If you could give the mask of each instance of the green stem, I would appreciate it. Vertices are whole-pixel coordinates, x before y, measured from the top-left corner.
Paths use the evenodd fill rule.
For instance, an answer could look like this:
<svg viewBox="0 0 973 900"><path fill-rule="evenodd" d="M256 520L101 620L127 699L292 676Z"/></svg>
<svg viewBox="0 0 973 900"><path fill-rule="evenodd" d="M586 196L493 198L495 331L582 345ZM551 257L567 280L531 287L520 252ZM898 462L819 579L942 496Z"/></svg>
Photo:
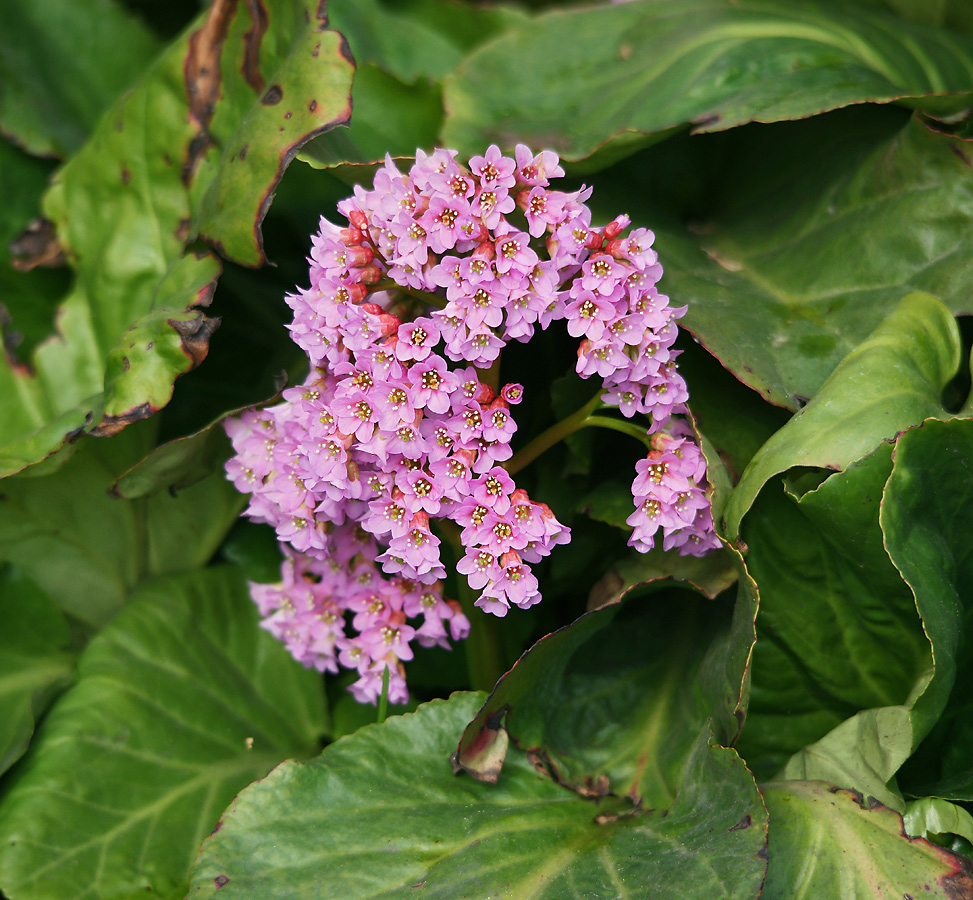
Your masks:
<svg viewBox="0 0 973 900"><path fill-rule="evenodd" d="M582 427L595 426L617 431L634 437L651 449L651 440L645 428L639 426L633 422L600 416L589 416L584 421Z"/></svg>
<svg viewBox="0 0 973 900"><path fill-rule="evenodd" d="M379 700L377 716L377 723L381 724L387 719L388 705L389 682L390 674L387 664L383 671L382 682L382 692Z"/></svg>
<svg viewBox="0 0 973 900"><path fill-rule="evenodd" d="M471 687L475 690L492 691L496 683L507 670L504 660L503 647L496 617L485 612L474 605L480 593L469 587L465 577L458 575L457 583L460 603L464 613L470 622L470 632L464 644Z"/></svg>
<svg viewBox="0 0 973 900"><path fill-rule="evenodd" d="M499 679L507 669L498 620L474 605L480 593L470 588L465 577L457 572L457 590L463 612L470 622L470 632L464 643L470 685L473 690L491 691ZM436 528L452 548L457 561L465 555L465 549L462 544L460 528L448 520L439 520Z"/></svg>
<svg viewBox="0 0 973 900"><path fill-rule="evenodd" d="M482 383L489 386L493 390L495 395L499 393L500 377L500 354L497 358L487 369L477 369L479 378Z"/></svg>
<svg viewBox="0 0 973 900"><path fill-rule="evenodd" d="M584 427L591 414L602 405L600 398L603 390L599 390L585 405L566 418L558 422L539 435L502 465L511 476L524 468L545 451L572 433Z"/></svg>

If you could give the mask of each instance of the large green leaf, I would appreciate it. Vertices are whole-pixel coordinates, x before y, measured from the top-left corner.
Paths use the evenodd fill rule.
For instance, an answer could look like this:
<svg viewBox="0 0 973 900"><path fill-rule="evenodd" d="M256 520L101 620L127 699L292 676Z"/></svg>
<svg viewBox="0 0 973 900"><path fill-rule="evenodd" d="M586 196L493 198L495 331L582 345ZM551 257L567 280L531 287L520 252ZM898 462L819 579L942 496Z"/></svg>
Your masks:
<svg viewBox="0 0 973 900"><path fill-rule="evenodd" d="M11 0L0 5L0 131L32 153L42 155L64 155L79 149L104 110L137 77L159 49L158 41L140 20L112 0Z"/></svg>
<svg viewBox="0 0 973 900"><path fill-rule="evenodd" d="M970 461L973 457L973 419L956 419L946 422L931 420L901 436L897 442L894 467L882 502L881 523L891 558L914 593L916 603L932 648L935 670L931 684L915 704L913 717L922 735L940 721L919 752L925 767L913 771L911 780L922 786L922 792L957 799L973 799L973 766L970 755L970 685L973 680L973 559L970 554L969 537L973 523L973 483L970 476Z"/></svg>
<svg viewBox="0 0 973 900"><path fill-rule="evenodd" d="M255 4L213 5L205 25L191 39L188 65L198 91L189 107L202 126L196 141L206 152L191 151L190 165L197 166L191 191L195 230L226 256L249 266L266 263L260 226L284 171L305 141L348 121L351 114L351 91L354 66L342 35L328 29L324 6L310 0L290 0L265 7ZM222 78L212 84L212 67L218 65ZM211 44L212 29L219 31Z"/></svg>
<svg viewBox="0 0 973 900"><path fill-rule="evenodd" d="M747 568L759 586L761 603L754 654L749 715L740 743L741 751L760 778L772 776L792 754L821 738L860 710L904 704L931 668L930 652L911 593L886 554L878 521L882 492L891 470L891 446L884 445L798 499L783 492L778 481L768 484L744 523L742 536L748 547Z"/></svg>
<svg viewBox="0 0 973 900"><path fill-rule="evenodd" d="M766 817L749 774L733 750L710 746L702 733L689 763L686 785L667 815L639 812L620 799L586 800L539 776L522 754L512 754L498 786L451 775L447 758L460 730L482 701L482 695L456 694L448 702L436 701L340 740L308 765L285 764L243 793L223 817L220 829L205 842L192 877L191 897L323 900L368 897L398 898L423 897L501 896L515 900L570 900L585 897L753 898L758 893L765 865L759 854L764 845Z"/></svg>
<svg viewBox="0 0 973 900"><path fill-rule="evenodd" d="M0 775L25 752L32 735L35 721L54 697L71 680L75 655L70 652L68 626L55 602L20 572L5 567L0 572L0 619L3 623L3 634L0 640L0 719L4 724L0 732Z"/></svg>
<svg viewBox="0 0 973 900"><path fill-rule="evenodd" d="M58 701L45 720L0 806L0 887L12 897L60 900L143 895L176 899L185 895L185 880L201 839L215 827L221 810L235 793L287 757L313 755L325 724L320 676L297 665L275 639L258 629L256 610L237 570L222 567L156 582L143 588L126 610L88 646L79 663L78 683Z"/></svg>
<svg viewBox="0 0 973 900"><path fill-rule="evenodd" d="M895 706L862 711L839 725L823 738L797 752L776 776L774 780L824 781L861 793L900 813L905 811L906 805L901 795L887 785L913 750L913 736L909 707Z"/></svg>
<svg viewBox="0 0 973 900"><path fill-rule="evenodd" d="M693 234L640 215L629 199L623 208L655 227L666 292L689 309L683 323L729 370L771 402L796 411L814 396L839 362L868 336L910 291L922 291L939 297L953 313L973 312L973 273L967 263L973 255L973 181L970 177L970 150L965 142L932 132L915 119L904 122L894 109L845 110L808 121L742 129L734 133L688 139L704 160L723 160L715 173L701 173L701 167L671 173L697 184L701 179L710 193L691 210ZM655 156L650 153L642 164L650 167Z"/></svg>
<svg viewBox="0 0 973 900"><path fill-rule="evenodd" d="M479 152L492 141L507 147L519 139L535 147L550 147L572 161L584 158L613 138L623 147L641 144L672 129L692 123L699 130L724 129L750 122L769 122L800 118L856 103L918 98L925 95L973 91L973 39L912 26L885 16L826 3L785 3L760 0L683 0L679 4L649 0L548 13L476 50L446 82L445 143L467 153Z"/></svg>
<svg viewBox="0 0 973 900"><path fill-rule="evenodd" d="M559 782L586 793L627 795L651 808L666 808L677 794L701 726L710 719L718 722L718 739L727 744L734 740L746 705L743 683L753 636L754 599L747 582L741 582L736 618L726 600L715 602L661 580L651 585L652 593L636 590L621 602L602 607L537 642L502 680L465 731L456 755L456 764L482 780L497 781L509 739L525 750Z"/></svg>
<svg viewBox="0 0 973 900"><path fill-rule="evenodd" d="M481 7L442 0L342 0L331 0L328 5L329 25L344 35L358 64L372 64L403 83L415 84L422 78L437 82L454 69L473 48L525 20L525 15L514 7Z"/></svg>
<svg viewBox="0 0 973 900"><path fill-rule="evenodd" d="M175 494L163 491L141 499L121 500L108 495L119 476L141 458L152 435L150 422L110 440L84 438L71 458L53 473L29 477L23 474L6 479L0 494L0 560L13 562L31 576L57 603L62 610L92 630L109 621L143 577L188 571L207 563L238 516L242 499L219 472Z"/></svg>
<svg viewBox="0 0 973 900"><path fill-rule="evenodd" d="M765 443L751 461L728 502L724 518L726 533L731 540L737 536L741 520L766 482L775 475L798 465L838 470L869 452L881 441L894 438L897 433L931 416L946 415L941 398L943 388L958 370L960 359L959 329L948 309L936 298L918 293L908 295L874 332L841 362L814 398Z"/></svg>
<svg viewBox="0 0 973 900"><path fill-rule="evenodd" d="M340 128L314 139L301 151L301 158L316 168L330 168L347 164L360 165L383 161L387 152L394 157L413 157L417 148L431 150L436 144L444 113L440 81L475 46L522 22L525 16L513 7L479 7L441 0L400 0L393 5L375 0L332 0L328 6L329 25L346 37L358 67L352 91L353 117L347 128Z"/></svg>
<svg viewBox="0 0 973 900"><path fill-rule="evenodd" d="M58 334L37 349L30 370L0 359L0 418L15 423L0 446L0 476L16 471L56 450L69 434L92 428L106 435L153 413L171 399L174 379L204 360L216 321L206 319L199 307L208 304L221 267L214 254L187 252L194 214L206 237L246 262L260 263L260 225L282 172L304 140L346 118L353 65L343 57L339 35L325 30L314 4L291 0L279 4L256 26L249 17L251 4L214 4L197 29L173 42L134 89L107 112L89 141L60 172L45 201L45 212L57 225L57 235L77 276L75 286L58 311Z"/></svg>
<svg viewBox="0 0 973 900"><path fill-rule="evenodd" d="M901 817L889 808L870 804L859 794L834 788L823 782L781 781L761 787L771 816L768 874L761 897L770 900L791 900L797 896L842 898L846 900L882 900L920 896L948 900L970 896L973 891L973 862L920 839L905 836Z"/></svg>

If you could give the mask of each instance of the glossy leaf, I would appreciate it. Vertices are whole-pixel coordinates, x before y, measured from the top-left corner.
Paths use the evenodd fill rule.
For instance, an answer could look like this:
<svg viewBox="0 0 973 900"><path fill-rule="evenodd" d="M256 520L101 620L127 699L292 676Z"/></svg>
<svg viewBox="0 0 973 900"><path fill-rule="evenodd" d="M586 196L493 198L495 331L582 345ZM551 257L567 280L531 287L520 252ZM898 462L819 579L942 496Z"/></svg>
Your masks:
<svg viewBox="0 0 973 900"><path fill-rule="evenodd" d="M636 896L668 891L676 884L684 898L752 898L757 894L766 864L758 855L765 838L765 815L748 772L732 750L709 746L704 733L692 752L684 789L666 816L635 811L618 799L586 800L539 776L521 754L512 754L498 786L450 775L447 757L461 728L482 701L482 695L454 694L450 701L433 701L411 715L393 718L335 742L308 765L286 764L241 794L224 816L220 829L205 842L192 877L190 897L251 898L288 895L313 900L367 896L453 898L469 894L561 900L594 896Z"/></svg>
<svg viewBox="0 0 973 900"><path fill-rule="evenodd" d="M630 588L640 584L662 578L670 578L687 582L706 596L713 599L737 581L738 571L730 553L715 553L702 557L682 556L655 548L645 554L632 551L630 555L614 565L598 584L598 591L592 595L598 601L590 607L603 605L611 600L617 599Z"/></svg>
<svg viewBox="0 0 973 900"><path fill-rule="evenodd" d="M741 751L760 777L771 777L793 754L819 739L860 710L904 704L931 669L930 649L915 609L913 596L886 554L878 521L882 493L891 470L891 446L884 445L797 500L774 481L765 488L744 523L743 538L748 547L746 566L760 588L761 604L753 663L749 716L740 741Z"/></svg>
<svg viewBox="0 0 973 900"><path fill-rule="evenodd" d="M924 735L938 719L935 733L928 738L927 771L920 777L925 792L948 798L961 799L973 798L973 768L970 764L969 686L973 673L973 652L970 647L970 612L973 607L973 578L968 551L968 537L972 526L970 461L973 457L973 419L956 419L946 422L932 420L898 438L895 463L882 506L881 521L890 556L915 595L915 600L932 648L936 672L926 692L916 701L914 715L916 730Z"/></svg>
<svg viewBox="0 0 973 900"><path fill-rule="evenodd" d="M720 130L752 122L770 122L801 118L852 104L973 91L973 40L933 30L924 30L884 16L825 3L788 4L747 0L732 4L711 0L684 0L677 5L654 1L550 12L475 51L446 83L446 143L471 154L494 142L506 147L517 141L551 148L570 160L581 160L612 139L623 149L643 144L671 129L690 124L701 130Z"/></svg>
<svg viewBox="0 0 973 900"><path fill-rule="evenodd" d="M842 723L820 740L804 748L792 757L776 776L774 780L826 781L845 789L852 789L901 813L905 811L906 805L901 795L887 785L913 750L913 737L909 708L904 705L863 711Z"/></svg>
<svg viewBox="0 0 973 900"><path fill-rule="evenodd" d="M969 177L971 155L965 142L931 132L916 119L904 121L895 109L845 110L806 122L788 123L702 139L723 162L708 189L720 197L694 213L693 234L658 225L656 244L666 270L664 285L669 295L690 306L683 323L738 379L761 393L770 402L796 411L815 395L836 366L894 311L904 295L919 290L938 296L953 313L971 312L973 237L964 225L973 215L973 182Z"/></svg>
<svg viewBox="0 0 973 900"><path fill-rule="evenodd" d="M389 154L394 157L414 157L417 148L434 148L443 116L441 91L438 85L422 81L414 85L405 84L372 65L358 65L352 91L353 116L347 127L335 129L312 140L302 148L299 158L315 168L331 168L346 164L363 165L380 162Z"/></svg>
<svg viewBox="0 0 973 900"><path fill-rule="evenodd" d="M141 72L159 49L158 40L138 18L111 0L36 0L28 3L15 1L0 5L0 130L33 154L62 156L78 149L95 126L101 114Z"/></svg>
<svg viewBox="0 0 973 900"><path fill-rule="evenodd" d="M771 816L768 875L761 897L767 900L788 900L802 893L806 896L862 898L923 897L955 898L969 896L973 888L973 862L920 839L905 836L900 815L883 806L872 806L857 793L836 789L823 782L782 781L762 786L762 792Z"/></svg>
<svg viewBox="0 0 973 900"><path fill-rule="evenodd" d="M0 774L6 771L25 751L33 733L35 722L51 701L71 681L74 667L74 654L70 650L68 626L56 604L22 573L6 567L0 573L0 619L3 623L3 635L0 641L0 720L5 724L0 733Z"/></svg>
<svg viewBox="0 0 973 900"><path fill-rule="evenodd" d="M653 808L667 807L680 788L688 756L703 723L712 718L718 723L720 740L727 744L736 736L745 668L749 647L745 622L735 621L727 603L708 601L688 591L656 582L651 593L635 590L621 602L599 608L538 642L503 678L465 732L456 755L456 765L484 780L496 782L509 740L526 751L558 781L590 794L628 795ZM752 640L752 599L744 589L737 604L749 613L749 633ZM745 653L742 661L733 655L733 649Z"/></svg>
<svg viewBox="0 0 973 900"><path fill-rule="evenodd" d="M509 28L525 20L524 14L513 7L478 7L441 0L399 0L393 5L381 0L331 0L328 5L329 25L346 37L357 64L374 65L401 82L412 85L423 79L438 81L455 68L474 47L497 36Z"/></svg>
<svg viewBox="0 0 973 900"><path fill-rule="evenodd" d="M345 117L353 66L341 55L340 36L325 30L308 3L278 4L260 27L249 30L249 5L216 4L193 33L174 41L135 87L108 111L89 141L63 168L45 201L45 213L57 225L57 237L77 275L76 285L59 310L57 335L38 348L29 370L0 359L0 416L16 424L0 449L0 476L14 472L56 450L70 433L93 429L108 435L156 411L170 400L174 380L204 360L216 324L199 310L209 302L221 267L213 254L186 253L194 212L206 236L245 262L260 263L260 226L279 178L302 142ZM222 82L212 74L223 69L228 73ZM240 73L241 53L247 62L246 72ZM292 97L303 105L290 109Z"/></svg>
<svg viewBox="0 0 973 900"><path fill-rule="evenodd" d="M731 540L737 536L741 521L764 484L776 474L798 465L840 470L873 449L880 441L894 438L897 433L929 416L944 415L941 398L942 390L959 368L960 348L958 327L948 309L934 297L918 293L908 295L878 328L841 362L814 398L765 443L751 461L728 502L724 518L727 537Z"/></svg>
<svg viewBox="0 0 973 900"><path fill-rule="evenodd" d="M54 600L64 612L92 629L104 624L115 614L139 582L146 576L188 571L208 562L238 515L242 499L219 472L173 495L167 492L130 502L108 495L117 478L142 455L147 434L137 431L105 442L87 437L64 465L49 474L29 477L24 474L7 479L0 494L0 558L22 567Z"/></svg>
<svg viewBox="0 0 973 900"><path fill-rule="evenodd" d="M266 262L260 226L283 172L306 141L347 121L351 114L351 90L354 65L342 36L328 29L324 6L305 0L292 0L267 6L248 4L211 7L207 21L191 40L189 66L200 94L190 108L197 115L216 109L200 124L211 150L190 160L197 167L191 192L195 230L228 257L252 267ZM226 41L209 45L211 27ZM212 84L214 58L222 76L218 83ZM262 11L255 22L253 10Z"/></svg>
<svg viewBox="0 0 973 900"><path fill-rule="evenodd" d="M116 620L89 644L79 663L78 682L52 709L0 809L0 837L6 849L0 861L0 883L11 896L34 898L102 897L149 892L168 899L184 897L186 876L200 841L216 824L220 811L236 792L287 757L312 755L324 725L320 677L295 663L279 643L258 628L256 611L241 576L228 567L148 584Z"/></svg>
<svg viewBox="0 0 973 900"><path fill-rule="evenodd" d="M958 835L973 844L973 816L962 807L944 800L933 798L924 798L908 803L903 817L904 831L912 837L921 837L933 840L951 835Z"/></svg>

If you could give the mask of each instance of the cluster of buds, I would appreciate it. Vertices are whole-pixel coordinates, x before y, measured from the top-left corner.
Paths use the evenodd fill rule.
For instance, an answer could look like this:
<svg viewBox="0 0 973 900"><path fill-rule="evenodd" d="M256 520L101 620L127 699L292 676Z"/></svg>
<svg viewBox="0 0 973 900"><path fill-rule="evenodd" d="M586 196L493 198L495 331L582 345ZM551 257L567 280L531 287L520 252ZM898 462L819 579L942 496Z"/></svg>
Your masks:
<svg viewBox="0 0 973 900"><path fill-rule="evenodd" d="M622 216L600 229L591 227L590 189L569 193L549 189L550 179L564 175L555 154L517 146L515 158L504 157L496 146L462 166L453 151L421 152L407 176L387 158L370 191L360 187L337 207L350 223L342 228L323 220L310 252L310 287L288 297L294 316L290 334L311 360L306 383L285 391L282 405L248 413L226 425L236 452L226 468L240 490L252 494L247 516L273 525L288 552L281 585L253 587L266 625L304 664L335 672L339 665L358 671L354 695L374 702L388 668L391 700L406 696L401 662L411 657L410 641L443 645L466 636L470 624L456 603L443 598L444 567L434 521L459 539L457 569L480 594L476 605L498 616L541 599L531 567L570 536L548 507L517 487L504 467L517 426L511 410L524 396L520 384L491 387L487 375L508 340L524 341L559 318L580 342L577 371L584 379L597 374L606 389L602 399L628 417L646 413L654 447L632 489L642 513L630 543L647 550L659 526L670 545L695 554L717 545L704 494L704 466L688 432L671 417L685 411L686 387L675 367L676 319L684 313L655 289L662 272L645 228L625 233L630 221ZM643 486L660 472L663 486L649 496ZM669 457L693 461L693 474Z"/></svg>

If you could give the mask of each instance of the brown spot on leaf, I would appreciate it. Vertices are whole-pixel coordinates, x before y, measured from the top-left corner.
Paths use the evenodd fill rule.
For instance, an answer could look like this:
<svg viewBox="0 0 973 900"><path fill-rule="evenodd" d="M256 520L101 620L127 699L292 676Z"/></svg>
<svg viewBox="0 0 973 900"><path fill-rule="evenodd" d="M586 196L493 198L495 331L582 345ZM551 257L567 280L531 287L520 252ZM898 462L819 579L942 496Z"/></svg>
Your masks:
<svg viewBox="0 0 973 900"><path fill-rule="evenodd" d="M622 44L619 48L618 53L620 60L627 60L631 57L632 53L632 49L631 45L627 44Z"/></svg>
<svg viewBox="0 0 973 900"><path fill-rule="evenodd" d="M64 265L65 255L57 236L54 224L50 219L40 218L32 221L22 233L10 243L9 248L12 256L11 264L14 269L21 272L27 272L39 267L50 268Z"/></svg>
<svg viewBox="0 0 973 900"><path fill-rule="evenodd" d="M580 784L578 784L576 789L578 794L583 797L590 798L597 798L606 796L610 794L610 782L606 774L603 773L595 777L587 775Z"/></svg>
<svg viewBox="0 0 973 900"><path fill-rule="evenodd" d="M729 828L728 831L744 830L750 828L752 823L751 815L747 814L737 823Z"/></svg>
<svg viewBox="0 0 973 900"><path fill-rule="evenodd" d="M266 106L271 106L276 105L282 100L283 94L283 88L278 84L273 84L266 92L261 100L261 103Z"/></svg>
<svg viewBox="0 0 973 900"><path fill-rule="evenodd" d="M221 75L220 58L231 20L237 5L237 0L213 0L203 25L190 36L188 52L184 71L189 103L189 120L197 128L197 132L190 144L188 156L183 169L183 183L188 185L200 160L214 142L208 129L220 95Z"/></svg>
<svg viewBox="0 0 973 900"><path fill-rule="evenodd" d="M130 171L127 166L123 166L121 173L121 180L123 185L127 186L131 181L132 176Z"/></svg>
<svg viewBox="0 0 973 900"><path fill-rule="evenodd" d="M241 161L245 160L249 147L248 143L243 145L243 146L239 152L238 157Z"/></svg>
<svg viewBox="0 0 973 900"><path fill-rule="evenodd" d="M229 877L224 874L218 874L214 879L214 883L217 889L219 889L227 885L230 881Z"/></svg>
<svg viewBox="0 0 973 900"><path fill-rule="evenodd" d="M180 221L174 233L175 237L182 243L185 243L189 237L192 223L190 218L183 218Z"/></svg>
<svg viewBox="0 0 973 900"><path fill-rule="evenodd" d="M309 111L313 113L317 107L317 101L313 99L309 102L308 107Z"/></svg>
<svg viewBox="0 0 973 900"><path fill-rule="evenodd" d="M127 356L122 358L123 371L128 372L131 368L131 362Z"/></svg>
<svg viewBox="0 0 973 900"><path fill-rule="evenodd" d="M763 860L769 859L768 844L765 842L760 848L757 853L757 857Z"/></svg>
<svg viewBox="0 0 973 900"><path fill-rule="evenodd" d="M970 900L973 896L973 860L954 854L949 851L943 851L950 855L955 866L955 871L937 879L949 900Z"/></svg>
<svg viewBox="0 0 973 900"><path fill-rule="evenodd" d="M146 402L119 416L105 416L91 432L94 437L112 437L129 425L149 417L157 411L150 403Z"/></svg>
<svg viewBox="0 0 973 900"><path fill-rule="evenodd" d="M221 319L200 315L188 320L170 319L166 322L179 334L182 340L182 349L190 359L192 364L190 370L201 364L207 356L210 338L220 325Z"/></svg>
<svg viewBox="0 0 973 900"><path fill-rule="evenodd" d="M292 118L292 111L287 111L284 116L285 120L288 120Z"/></svg>
<svg viewBox="0 0 973 900"><path fill-rule="evenodd" d="M247 6L251 16L252 26L244 35L244 57L242 67L242 74L248 85L258 94L264 90L265 81L259 67L259 57L262 38L268 26L268 18L266 10L261 0L247 0Z"/></svg>

